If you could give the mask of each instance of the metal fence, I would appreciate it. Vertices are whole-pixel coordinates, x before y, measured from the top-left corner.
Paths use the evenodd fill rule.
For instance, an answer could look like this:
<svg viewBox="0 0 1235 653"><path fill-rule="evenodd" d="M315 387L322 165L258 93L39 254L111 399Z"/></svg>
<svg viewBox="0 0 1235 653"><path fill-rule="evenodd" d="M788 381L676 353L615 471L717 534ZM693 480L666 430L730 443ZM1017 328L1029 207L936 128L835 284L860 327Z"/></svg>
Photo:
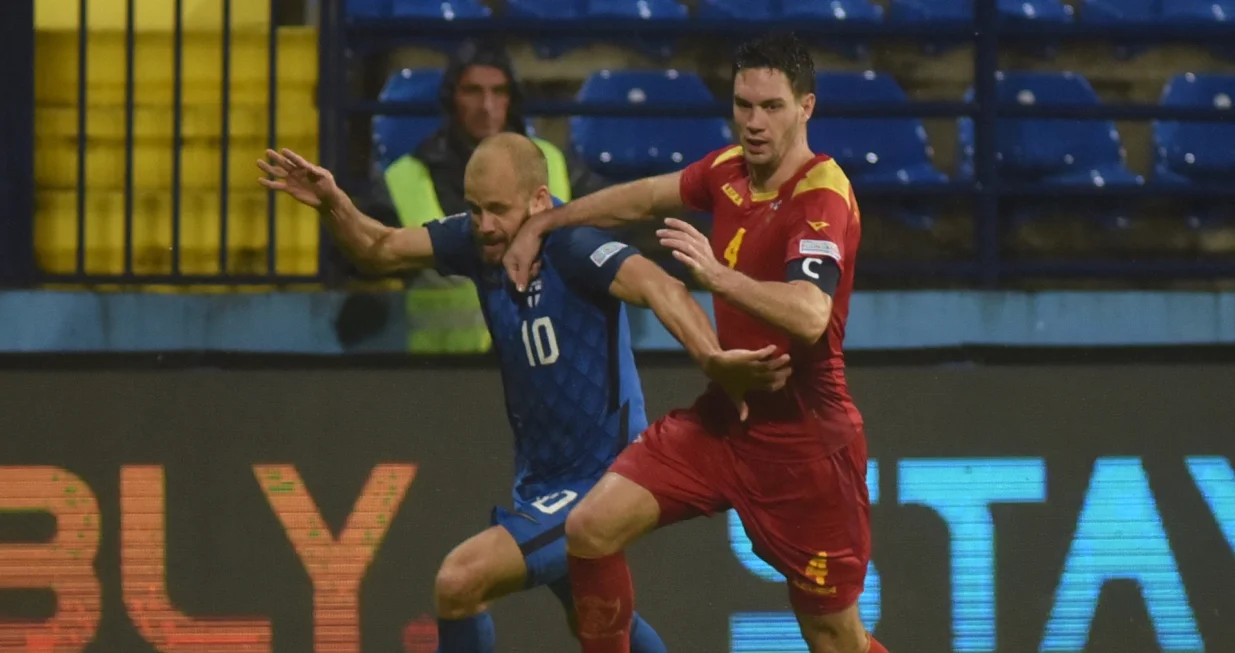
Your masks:
<svg viewBox="0 0 1235 653"><path fill-rule="evenodd" d="M1105 105L1100 107L1022 106L997 102L996 83L1001 48L1009 44L1044 44L1070 40L1105 40L1155 43L1181 41L1217 44L1235 37L1235 25L1093 27L1081 23L1064 25L1008 23L999 18L995 0L976 0L973 25L860 24L843 22L738 22L701 19L663 22L615 19L550 22L513 18L436 20L348 17L341 3L326 3L322 17L322 80L327 101L322 107L323 153L328 164L339 170L346 165L348 117L380 115L435 115L441 110L435 102L379 102L348 96L349 64L362 60L361 55L395 48L428 38L566 36L582 38L679 37L730 42L769 30L793 31L807 37L837 37L905 41L970 43L973 47L973 101L964 102L913 102L906 104L819 104L814 116L877 118L973 118L975 130L974 179L929 188L854 184L862 197L957 197L973 203L973 258L948 262L862 262L861 275L962 280L988 287L1019 278L1107 277L1201 278L1235 275L1235 261L1162 260L1158 261L1096 260L1048 261L1010 260L1000 257L1000 211L1011 202L1046 195L1075 199L1165 197L1218 199L1235 197L1229 185L1177 187L1079 187L1040 183L1013 183L999 178L995 137L996 121L1001 118L1221 121L1235 120L1232 111L1139 105ZM524 111L533 116L731 116L731 104L724 102L676 107L529 102Z"/></svg>
<svg viewBox="0 0 1235 653"><path fill-rule="evenodd" d="M77 0L75 26L36 31L35 187L32 271L26 279L41 283L140 284L277 284L319 281L320 229L312 212L257 186L254 162L264 150L293 138L315 152L317 125L300 117L315 110L316 31L279 25L278 2L242 3L231 0L173 0L160 4L121 0ZM291 89L285 78L289 70L299 72ZM309 125L288 136L289 123ZM291 50L288 62L281 61L279 50ZM280 106L294 94L297 106Z"/></svg>

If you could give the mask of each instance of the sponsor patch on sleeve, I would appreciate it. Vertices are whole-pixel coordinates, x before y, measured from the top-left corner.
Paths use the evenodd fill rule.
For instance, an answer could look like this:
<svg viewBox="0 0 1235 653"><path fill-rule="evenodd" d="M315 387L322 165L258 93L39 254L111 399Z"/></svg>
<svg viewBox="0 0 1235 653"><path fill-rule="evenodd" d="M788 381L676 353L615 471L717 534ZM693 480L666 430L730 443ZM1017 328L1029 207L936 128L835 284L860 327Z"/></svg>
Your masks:
<svg viewBox="0 0 1235 653"><path fill-rule="evenodd" d="M804 256L824 256L829 257L837 261L841 261L841 254L839 248L834 242L822 240L815 240L805 239L800 241L799 253Z"/></svg>
<svg viewBox="0 0 1235 653"><path fill-rule="evenodd" d="M600 246L590 254L590 260L598 267L602 266L618 252L627 247L627 245L623 243L615 241L611 241Z"/></svg>
<svg viewBox="0 0 1235 653"><path fill-rule="evenodd" d="M435 219L436 221L443 224L453 220L464 219L470 218L470 213L464 212L455 214Z"/></svg>

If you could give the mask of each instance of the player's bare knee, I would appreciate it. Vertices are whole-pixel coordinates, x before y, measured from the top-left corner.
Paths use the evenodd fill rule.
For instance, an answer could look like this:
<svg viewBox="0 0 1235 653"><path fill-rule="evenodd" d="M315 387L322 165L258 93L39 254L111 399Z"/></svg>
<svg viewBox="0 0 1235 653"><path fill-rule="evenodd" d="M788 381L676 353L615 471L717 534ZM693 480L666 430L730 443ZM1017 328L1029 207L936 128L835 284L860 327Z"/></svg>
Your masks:
<svg viewBox="0 0 1235 653"><path fill-rule="evenodd" d="M449 557L439 570L435 580L435 600L439 617L449 619L459 619L469 617L481 611L486 589L486 580L478 570L469 565L452 563Z"/></svg>
<svg viewBox="0 0 1235 653"><path fill-rule="evenodd" d="M567 517L566 526L567 550L572 555L585 558L599 558L621 551L621 543L612 522L612 517L606 514L604 510L594 508L582 503Z"/></svg>

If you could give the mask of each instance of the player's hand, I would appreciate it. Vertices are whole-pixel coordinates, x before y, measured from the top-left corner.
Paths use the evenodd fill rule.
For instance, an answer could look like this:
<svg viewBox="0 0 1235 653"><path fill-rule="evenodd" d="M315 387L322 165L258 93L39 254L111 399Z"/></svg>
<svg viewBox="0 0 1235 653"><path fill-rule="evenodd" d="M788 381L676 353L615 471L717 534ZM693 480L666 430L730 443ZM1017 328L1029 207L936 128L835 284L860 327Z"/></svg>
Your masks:
<svg viewBox="0 0 1235 653"><path fill-rule="evenodd" d="M665 227L656 231L661 245L672 250L673 256L687 266L698 283L707 291L715 291L721 277L729 270L714 255L708 238L689 223L678 219L670 218L665 220Z"/></svg>
<svg viewBox="0 0 1235 653"><path fill-rule="evenodd" d="M289 149L284 148L279 152L269 149L265 152L269 161L258 159L257 166L271 178L259 178L258 182L268 189L286 192L298 201L315 209L331 203L339 190L332 173L322 167L315 165Z"/></svg>
<svg viewBox="0 0 1235 653"><path fill-rule="evenodd" d="M545 233L532 218L525 222L512 239L503 258L503 264L509 277L519 292L525 292L530 282L538 273L540 265L539 259Z"/></svg>
<svg viewBox="0 0 1235 653"><path fill-rule="evenodd" d="M745 395L751 391L774 391L784 387L791 373L790 358L788 354L776 355L776 346L770 345L758 350L733 349L720 352L710 357L704 365L705 373L725 391L738 409L740 420L745 421L748 415L748 408L745 402Z"/></svg>

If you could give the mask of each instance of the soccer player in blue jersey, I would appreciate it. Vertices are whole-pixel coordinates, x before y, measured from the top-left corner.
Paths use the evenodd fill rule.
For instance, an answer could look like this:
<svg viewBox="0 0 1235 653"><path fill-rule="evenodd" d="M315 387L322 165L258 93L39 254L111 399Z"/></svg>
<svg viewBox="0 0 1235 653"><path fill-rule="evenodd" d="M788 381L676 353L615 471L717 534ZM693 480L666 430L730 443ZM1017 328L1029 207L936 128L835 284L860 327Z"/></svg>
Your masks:
<svg viewBox="0 0 1235 653"><path fill-rule="evenodd" d="M500 264L508 243L527 218L556 204L547 188L548 167L540 149L528 138L507 132L482 141L466 167L464 195L470 211L413 228L392 229L362 214L336 185L330 172L287 150L271 152L257 166L270 177L259 182L318 209L335 240L362 271L386 274L428 267L474 280L500 363L508 415L515 437L517 471L514 489L514 511L494 508L490 527L456 547L441 564L435 587L441 653L492 653L494 646L493 624L485 606L504 595L547 585L562 602L569 620L574 620L564 538L566 516L621 452L647 426L642 393L633 358L623 302L650 307L711 378L724 387L741 407L746 390L780 388L788 376L788 356L773 357L773 349L722 351L708 317L680 283L634 249L590 227L558 231L547 239L537 278L524 292L517 292ZM632 652L655 653L667 650L654 630L636 615L631 631Z"/></svg>

